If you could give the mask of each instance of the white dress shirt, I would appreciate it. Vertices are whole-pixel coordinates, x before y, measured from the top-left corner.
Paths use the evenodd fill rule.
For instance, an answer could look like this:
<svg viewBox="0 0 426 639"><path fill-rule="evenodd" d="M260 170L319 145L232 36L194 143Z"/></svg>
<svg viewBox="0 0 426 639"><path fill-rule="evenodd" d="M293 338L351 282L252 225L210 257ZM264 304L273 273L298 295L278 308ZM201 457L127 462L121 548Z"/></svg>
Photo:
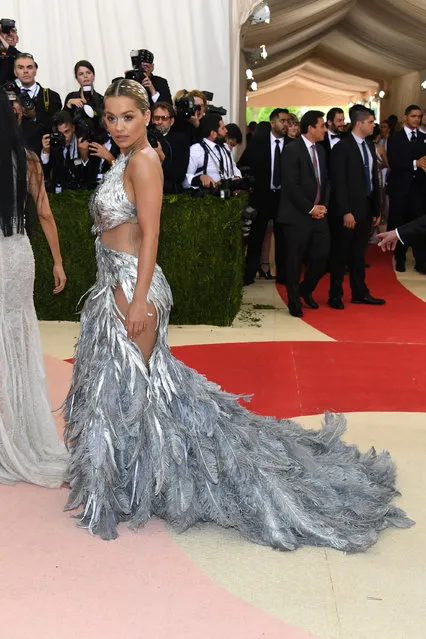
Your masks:
<svg viewBox="0 0 426 639"><path fill-rule="evenodd" d="M241 178L241 172L237 167L231 153L220 146L218 148L216 143L204 137L203 141L208 149L207 167L205 174L212 178L216 182L220 182L222 178L229 179L233 177L237 177ZM193 177L202 175L206 151L200 143L190 146L190 156L186 176L182 186L190 189ZM221 176L220 167L221 161L222 159L224 171Z"/></svg>
<svg viewBox="0 0 426 639"><path fill-rule="evenodd" d="M280 153L282 154L284 146L284 138L278 138L274 136L272 132L270 134L270 140L271 162L271 176L270 189L274 191L281 189L281 185L278 187L274 186L273 182L274 166L275 152L276 146L276 140L280 141L279 142Z"/></svg>
<svg viewBox="0 0 426 639"><path fill-rule="evenodd" d="M411 142L411 134L414 131L406 126L404 126L404 130L406 134L409 141ZM416 160L413 160L413 169L416 171L418 167L417 168ZM414 130L417 136L418 134L418 129L414 129Z"/></svg>
<svg viewBox="0 0 426 639"><path fill-rule="evenodd" d="M328 129L327 131L327 135L329 140L330 145L330 149L334 149L332 148L339 142L341 138L339 137L331 137L335 135L336 134L331 133Z"/></svg>
<svg viewBox="0 0 426 639"><path fill-rule="evenodd" d="M38 95L40 88L40 86L36 83L35 83L30 87L23 87L21 82L16 81L21 90L21 93L28 94L28 96L32 99L33 99Z"/></svg>
<svg viewBox="0 0 426 639"><path fill-rule="evenodd" d="M373 188L373 157L369 147L366 141L356 135L352 131L352 135L357 143L362 159L364 165L364 154L362 145L365 141L365 146L367 150L369 164L370 176L370 180L371 188Z"/></svg>

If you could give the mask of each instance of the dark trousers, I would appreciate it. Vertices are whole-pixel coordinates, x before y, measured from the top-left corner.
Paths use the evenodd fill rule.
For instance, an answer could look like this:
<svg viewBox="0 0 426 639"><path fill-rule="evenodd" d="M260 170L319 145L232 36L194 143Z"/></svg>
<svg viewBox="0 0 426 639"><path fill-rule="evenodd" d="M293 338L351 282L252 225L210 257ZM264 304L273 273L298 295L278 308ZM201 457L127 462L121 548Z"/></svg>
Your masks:
<svg viewBox="0 0 426 639"><path fill-rule="evenodd" d="M284 258L282 242L277 241L277 233L275 220L277 215L280 197L280 191L270 191L263 196L256 194L256 200L254 204L257 211L257 215L253 222L247 244L245 275L245 280L250 281L254 279L260 267L260 261L263 241L268 224L270 219L274 220L275 250L275 259L277 271L277 278L281 280L284 276L282 270L282 266Z"/></svg>
<svg viewBox="0 0 426 639"><path fill-rule="evenodd" d="M286 250L286 284L289 303L300 304L300 291L308 295L313 292L322 276L325 274L330 250L330 237L327 219L316 220L308 216L303 216L299 223L285 226ZM303 282L299 285L302 266L305 261L306 267Z"/></svg>
<svg viewBox="0 0 426 639"><path fill-rule="evenodd" d="M343 282L347 265L349 269L350 286L353 298L361 299L370 293L365 281L365 255L368 243L371 226L371 219L360 220L356 224L354 229L349 229L343 226L343 218L330 219L331 240L330 271L330 283L329 298L335 300L341 300L343 295Z"/></svg>

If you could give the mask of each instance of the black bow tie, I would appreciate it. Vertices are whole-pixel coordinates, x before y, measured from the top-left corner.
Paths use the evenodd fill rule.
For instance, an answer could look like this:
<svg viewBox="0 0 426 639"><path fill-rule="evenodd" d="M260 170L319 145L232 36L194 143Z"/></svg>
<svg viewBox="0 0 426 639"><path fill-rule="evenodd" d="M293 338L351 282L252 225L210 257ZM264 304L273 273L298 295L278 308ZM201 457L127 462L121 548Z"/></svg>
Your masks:
<svg viewBox="0 0 426 639"><path fill-rule="evenodd" d="M341 137L337 134L330 134L331 139L335 139Z"/></svg>

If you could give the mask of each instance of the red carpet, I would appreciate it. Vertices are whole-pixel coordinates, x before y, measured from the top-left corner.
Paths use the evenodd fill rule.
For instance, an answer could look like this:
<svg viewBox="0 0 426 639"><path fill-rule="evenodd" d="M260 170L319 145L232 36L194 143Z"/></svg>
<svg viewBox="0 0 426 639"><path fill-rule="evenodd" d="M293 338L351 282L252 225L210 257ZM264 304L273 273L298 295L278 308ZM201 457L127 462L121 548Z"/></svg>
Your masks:
<svg viewBox="0 0 426 639"><path fill-rule="evenodd" d="M386 306L376 307L350 304L349 280L346 276L344 285L345 293L344 299L345 311L339 311L329 308L327 304L329 283L328 275L321 279L314 296L321 309L315 310L304 307L304 321L332 338L341 341L426 344L426 304L410 292L398 282L392 267L392 254L383 254L376 246L369 246L367 260L372 266L366 270L367 284L373 296L386 298ZM287 302L287 294L284 286L277 284L277 289L283 300Z"/></svg>
<svg viewBox="0 0 426 639"><path fill-rule="evenodd" d="M391 344L364 344L329 342L267 342L261 343L221 344L177 347L172 349L175 356L222 386L225 390L236 393L249 393L254 395L248 408L260 414L288 417L321 413L328 409L339 412L364 411L426 411L426 373L424 363L426 356L426 346Z"/></svg>

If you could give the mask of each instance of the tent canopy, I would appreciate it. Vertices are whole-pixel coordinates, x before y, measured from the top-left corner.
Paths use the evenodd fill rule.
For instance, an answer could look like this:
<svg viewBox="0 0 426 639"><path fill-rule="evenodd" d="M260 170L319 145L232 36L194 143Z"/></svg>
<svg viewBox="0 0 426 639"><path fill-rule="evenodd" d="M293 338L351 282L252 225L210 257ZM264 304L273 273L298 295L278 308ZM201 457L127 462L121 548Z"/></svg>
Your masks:
<svg viewBox="0 0 426 639"><path fill-rule="evenodd" d="M327 97L334 96L334 102L348 102L364 98L380 88L388 90L405 77L405 92L410 86L412 98L419 90L419 72L426 68L426 48L423 43L426 26L426 6L423 0L315 0L268 0L272 23L256 25L246 24L243 29L243 48L249 63L252 55L263 43L267 46L268 58L251 65L260 90L249 95L249 106L267 106L283 102L289 104L331 104ZM406 80L411 73L411 82Z"/></svg>

